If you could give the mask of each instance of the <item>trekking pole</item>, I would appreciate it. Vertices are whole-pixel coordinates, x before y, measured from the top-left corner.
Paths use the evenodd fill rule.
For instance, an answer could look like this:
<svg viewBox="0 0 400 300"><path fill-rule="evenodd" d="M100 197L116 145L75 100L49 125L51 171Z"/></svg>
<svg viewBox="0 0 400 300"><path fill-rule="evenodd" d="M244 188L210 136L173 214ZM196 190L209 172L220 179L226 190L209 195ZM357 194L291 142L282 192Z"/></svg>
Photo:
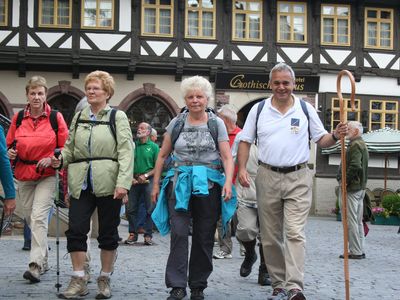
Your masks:
<svg viewBox="0 0 400 300"><path fill-rule="evenodd" d="M57 289L57 293L59 293L59 288L62 286L59 281L60 272L59 259L59 208L60 204L59 193L59 172L60 171L56 170L56 189L55 194L56 214L56 248L57 268L56 272L57 276L57 281L55 285ZM61 149L55 149L54 154L54 156L58 159L61 153Z"/></svg>
<svg viewBox="0 0 400 300"><path fill-rule="evenodd" d="M348 263L348 239L347 204L346 174L346 160L345 137L343 136L340 137L341 147L341 160L342 170L341 184L342 200L342 219L344 239L344 253L343 251L344 259L345 287L346 296L346 300L350 300L349 268ZM341 91L341 79L343 75L347 75L349 77L351 84L351 107L353 112L355 109L354 99L355 95L355 81L353 75L347 70L343 70L339 72L337 79L337 93L339 98L340 110L340 122L344 124L347 120L347 117L343 103L343 99Z"/></svg>
<svg viewBox="0 0 400 300"><path fill-rule="evenodd" d="M2 214L0 224L0 239L2 234L3 228L3 223L5 215L4 210L4 203L3 201Z"/></svg>

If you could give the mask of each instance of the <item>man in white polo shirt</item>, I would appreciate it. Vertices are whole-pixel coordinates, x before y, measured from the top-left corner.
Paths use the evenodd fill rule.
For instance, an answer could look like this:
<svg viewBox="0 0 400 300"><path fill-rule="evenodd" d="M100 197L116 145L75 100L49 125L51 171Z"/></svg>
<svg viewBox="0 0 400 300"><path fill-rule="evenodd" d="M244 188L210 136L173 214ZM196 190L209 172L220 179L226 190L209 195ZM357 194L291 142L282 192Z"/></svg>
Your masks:
<svg viewBox="0 0 400 300"><path fill-rule="evenodd" d="M256 185L261 237L264 253L269 253L265 258L272 283L273 293L266 299L304 300L303 287L305 251L305 226L312 200L312 174L307 165L310 153L309 144L309 138L322 147L332 146L341 136L347 134L347 124L339 124L331 134L324 129L315 109L292 94L295 84L295 74L291 67L283 63L278 63L270 72L270 84L273 95L266 100L257 118L257 112L260 102L252 107L249 113L244 126L238 152L238 178L242 186L249 187L249 176L246 169L250 146L256 138L258 139L259 157L260 166L256 178Z"/></svg>

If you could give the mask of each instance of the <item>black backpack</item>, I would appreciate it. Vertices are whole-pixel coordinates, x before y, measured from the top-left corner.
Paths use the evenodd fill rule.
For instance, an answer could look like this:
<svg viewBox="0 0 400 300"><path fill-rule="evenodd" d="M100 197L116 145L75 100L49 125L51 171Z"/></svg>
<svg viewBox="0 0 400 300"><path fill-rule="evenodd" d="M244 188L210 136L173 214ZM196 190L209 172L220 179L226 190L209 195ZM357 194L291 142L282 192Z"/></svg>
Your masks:
<svg viewBox="0 0 400 300"><path fill-rule="evenodd" d="M75 133L76 131L78 122L79 123L87 123L95 125L108 125L110 128L112 134L116 143L117 143L116 126L116 115L117 109L112 108L110 113L109 120L110 121L106 121L82 120L80 118L82 111L82 109L79 113L75 124Z"/></svg>
<svg viewBox="0 0 400 300"><path fill-rule="evenodd" d="M214 142L217 150L219 150L218 139L218 128L217 117L214 110L212 108L208 107L204 110L208 113L208 118L207 125ZM175 143L177 140L184 126L188 113L189 113L187 108L186 107L181 110L181 112L177 117L177 119L172 130L171 137L172 147L174 148Z"/></svg>
<svg viewBox="0 0 400 300"><path fill-rule="evenodd" d="M56 110L51 110L49 119L50 119L51 126L54 132L55 132L56 140L56 148L58 148L58 126L57 115L58 111ZM17 128L21 125L24 115L24 111L26 110L20 110L18 113L16 121L16 128Z"/></svg>

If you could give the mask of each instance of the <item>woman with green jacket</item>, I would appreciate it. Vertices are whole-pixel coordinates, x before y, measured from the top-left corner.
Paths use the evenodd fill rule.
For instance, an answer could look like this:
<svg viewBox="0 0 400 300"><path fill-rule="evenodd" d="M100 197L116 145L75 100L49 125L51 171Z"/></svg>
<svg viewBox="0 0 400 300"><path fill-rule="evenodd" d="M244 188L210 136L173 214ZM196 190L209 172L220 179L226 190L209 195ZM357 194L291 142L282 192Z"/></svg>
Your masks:
<svg viewBox="0 0 400 300"><path fill-rule="evenodd" d="M88 294L87 282L84 270L84 266L87 248L86 240L90 225L90 218L93 212L97 207L99 223L99 235L97 239L101 250L101 272L97 280L98 286L98 293L95 299L107 299L111 297L110 278L113 269L118 241L118 226L120 222L120 211L122 200L130 189L133 173L133 148L131 128L125 112L112 110L108 103L114 92L114 80L107 72L95 71L87 75L85 82L85 89L89 106L75 115L72 123L69 137L59 158L53 157L53 167L68 167L68 182L70 197L69 220L69 227L66 232L67 240L67 249L70 254L73 267L73 274L69 286L63 293L59 294L59 298L68 299L80 297Z"/></svg>

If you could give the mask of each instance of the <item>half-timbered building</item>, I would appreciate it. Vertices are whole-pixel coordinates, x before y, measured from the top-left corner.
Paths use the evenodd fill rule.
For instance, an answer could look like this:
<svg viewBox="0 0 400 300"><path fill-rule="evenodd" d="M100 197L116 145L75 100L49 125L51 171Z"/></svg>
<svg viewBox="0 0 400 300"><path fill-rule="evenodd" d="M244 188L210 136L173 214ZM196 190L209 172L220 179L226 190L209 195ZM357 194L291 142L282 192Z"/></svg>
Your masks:
<svg viewBox="0 0 400 300"><path fill-rule="evenodd" d="M116 80L117 90L110 103L128 114L133 128L142 121L150 122L162 136L167 124L183 105L179 90L180 81L186 76L197 74L208 77L215 87L215 101L209 105L216 107L229 102L237 108L241 125L253 104L269 95L268 72L276 62L286 62L294 68L297 76L296 93L314 105L328 130L334 128L339 120L339 103L336 91L336 77L339 70L349 69L356 79L356 111L350 112L346 93L344 99L348 119L361 121L366 131L387 127L399 130L400 74L400 0L299 0L293 1L263 0L0 0L0 113L10 117L25 105L24 85L30 76L37 74L45 76L49 84L48 102L63 113L67 121L71 120L76 103L84 96L83 81L85 75L92 70L101 69L110 72ZM310 162L315 171L314 213L327 214L335 198L333 191L337 162L334 156L322 155L320 149L312 149L315 154ZM382 185L382 157L372 156L370 183L371 187ZM389 187L396 189L399 171L398 156L392 156L388 176ZM350 85L344 79L342 89L348 93Z"/></svg>

